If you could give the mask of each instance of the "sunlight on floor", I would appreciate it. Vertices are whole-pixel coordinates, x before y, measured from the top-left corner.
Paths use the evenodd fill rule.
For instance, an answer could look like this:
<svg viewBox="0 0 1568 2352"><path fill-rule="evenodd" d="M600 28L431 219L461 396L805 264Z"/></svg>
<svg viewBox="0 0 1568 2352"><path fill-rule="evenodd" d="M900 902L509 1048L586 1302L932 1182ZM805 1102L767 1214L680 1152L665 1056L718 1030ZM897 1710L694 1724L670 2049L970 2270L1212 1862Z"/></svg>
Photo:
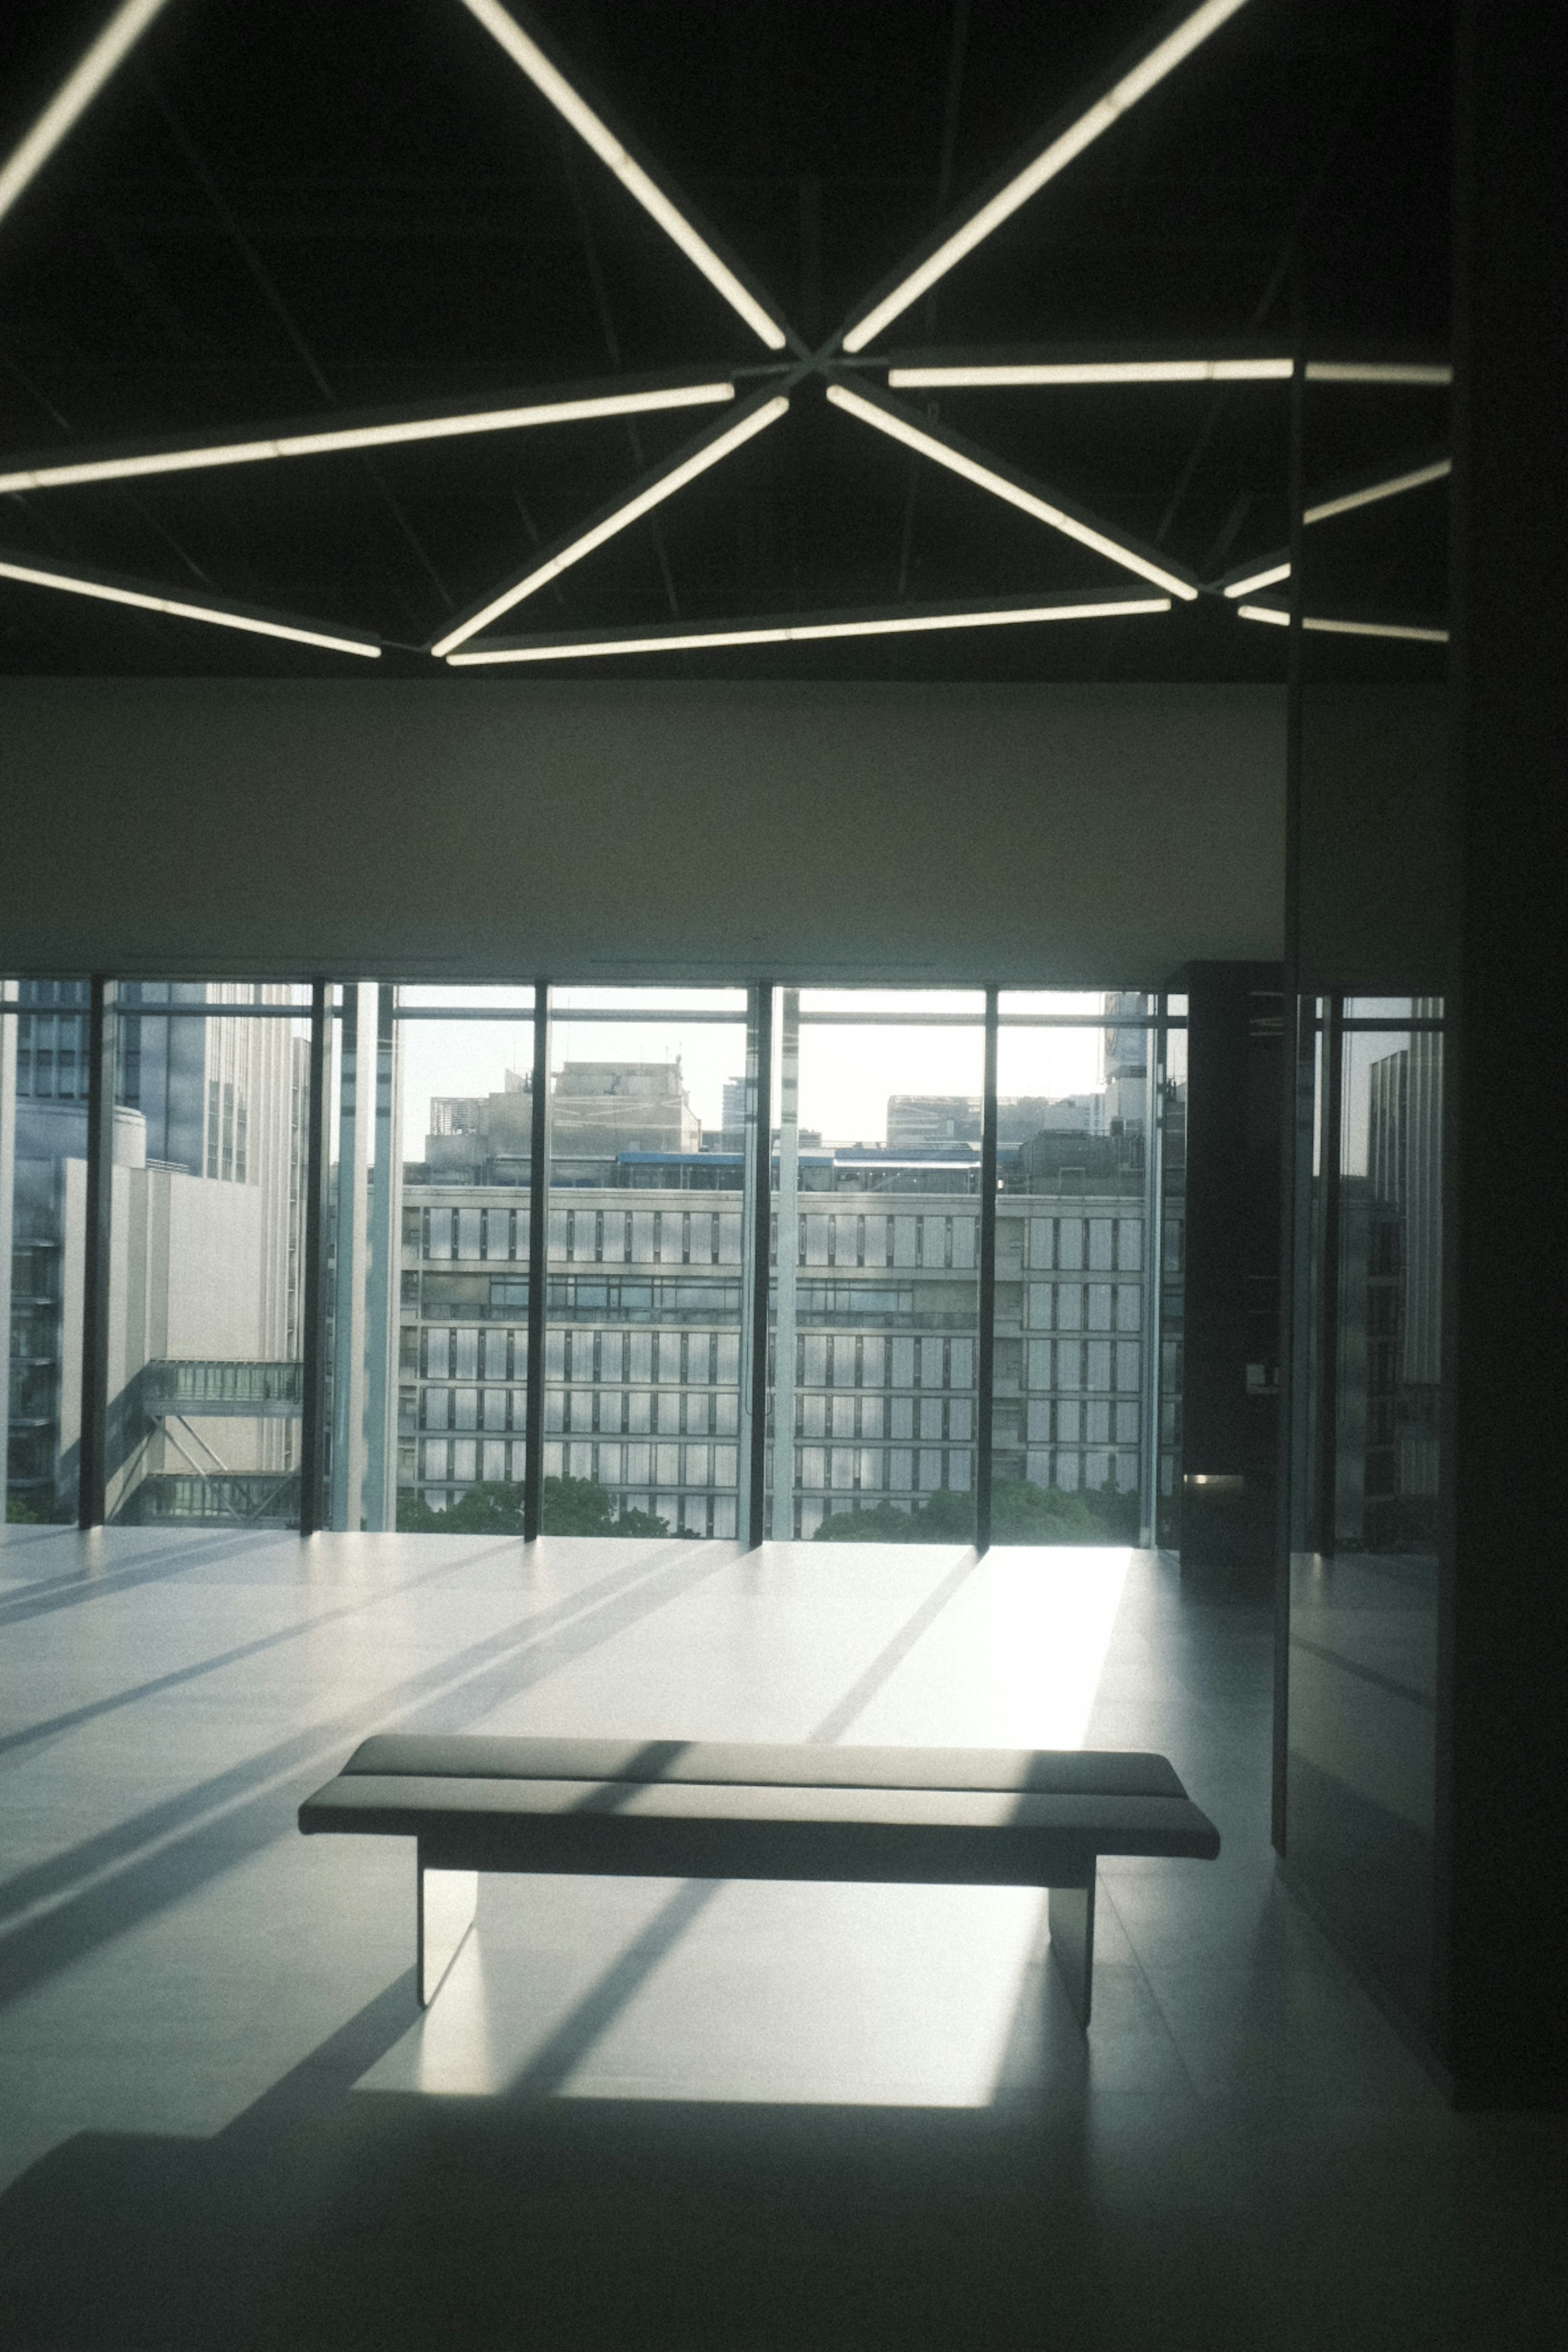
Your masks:
<svg viewBox="0 0 1568 2352"><path fill-rule="evenodd" d="M1045 1948L1044 1898L1033 1890L729 1883L682 1887L670 1882L486 1878L478 1925L429 2011L360 2082L360 2090L468 2095L974 2106L992 2101L1029 1969ZM994 1549L969 1576L847 1727L844 1742L1075 1748L1083 1742L1131 1560L1121 1549Z"/></svg>

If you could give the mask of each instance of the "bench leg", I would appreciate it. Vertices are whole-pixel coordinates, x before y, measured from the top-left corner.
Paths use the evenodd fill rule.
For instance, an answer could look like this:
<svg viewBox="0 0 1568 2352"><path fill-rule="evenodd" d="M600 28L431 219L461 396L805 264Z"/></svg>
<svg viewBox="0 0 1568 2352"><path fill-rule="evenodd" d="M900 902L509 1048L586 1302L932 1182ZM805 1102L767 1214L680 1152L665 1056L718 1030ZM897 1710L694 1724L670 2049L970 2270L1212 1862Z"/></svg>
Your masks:
<svg viewBox="0 0 1568 2352"><path fill-rule="evenodd" d="M1093 1874L1085 1886L1053 1886L1048 1892L1048 1922L1051 1951L1061 1972L1080 2026L1087 2031L1090 2020L1095 1890Z"/></svg>
<svg viewBox="0 0 1568 2352"><path fill-rule="evenodd" d="M447 1870L427 1866L421 1853L417 1864L417 1967L418 1996L421 2007L427 2007L450 1968L476 1917L479 1875L476 1872Z"/></svg>

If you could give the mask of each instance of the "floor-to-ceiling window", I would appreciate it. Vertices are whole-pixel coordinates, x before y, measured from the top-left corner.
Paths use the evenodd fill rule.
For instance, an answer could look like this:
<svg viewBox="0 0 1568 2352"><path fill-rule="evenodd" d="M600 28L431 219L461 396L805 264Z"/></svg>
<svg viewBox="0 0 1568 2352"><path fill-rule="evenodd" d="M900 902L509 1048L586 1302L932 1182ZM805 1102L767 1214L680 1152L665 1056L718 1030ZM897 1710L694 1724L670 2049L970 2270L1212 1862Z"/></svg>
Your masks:
<svg viewBox="0 0 1568 2352"><path fill-rule="evenodd" d="M395 1060L399 1231L395 1486L396 1524L406 1530L492 1525L521 1530L526 1479L529 1321L529 1182L532 1136L533 989L443 986L403 986L389 1009ZM339 1193L345 1232L358 1199L349 1153L339 1151ZM368 1161L371 1194L380 1163L375 1135L354 1130L350 1147Z"/></svg>
<svg viewBox="0 0 1568 2352"><path fill-rule="evenodd" d="M303 1108L310 1045L309 990L287 982L123 981L113 1003L116 1143L110 1200L104 1473L106 1513L118 1521L216 1521L274 1526L298 1524L303 1334Z"/></svg>
<svg viewBox="0 0 1568 2352"><path fill-rule="evenodd" d="M984 1095L984 996L978 992L780 990L774 1038L776 1082L769 1532L774 1537L969 1540L974 1534L980 1317L980 1173Z"/></svg>
<svg viewBox="0 0 1568 2352"><path fill-rule="evenodd" d="M743 990L554 989L550 1010L548 1287L542 1460L545 1532L733 1538L743 1531L741 1457L742 1320L745 1276L747 995Z"/></svg>
<svg viewBox="0 0 1568 2352"><path fill-rule="evenodd" d="M7 1340L0 1383L7 1446L3 1516L12 1522L75 1520L78 1513L88 1096L88 981L78 978L36 978L0 982L0 1328Z"/></svg>
<svg viewBox="0 0 1568 2352"><path fill-rule="evenodd" d="M1147 992L401 985L301 983L13 982L5 1074L10 1213L12 1491L19 1512L73 1516L79 1400L102 1388L102 1512L120 1519L217 1518L352 1528L872 1541L1151 1541L1179 1402L1181 1007ZM93 1056L116 1072L108 1139L89 1144ZM100 1372L83 1381L88 1274L100 1263ZM87 1213L94 1149L109 1208L97 1229ZM35 1127L59 1122L43 1190Z"/></svg>

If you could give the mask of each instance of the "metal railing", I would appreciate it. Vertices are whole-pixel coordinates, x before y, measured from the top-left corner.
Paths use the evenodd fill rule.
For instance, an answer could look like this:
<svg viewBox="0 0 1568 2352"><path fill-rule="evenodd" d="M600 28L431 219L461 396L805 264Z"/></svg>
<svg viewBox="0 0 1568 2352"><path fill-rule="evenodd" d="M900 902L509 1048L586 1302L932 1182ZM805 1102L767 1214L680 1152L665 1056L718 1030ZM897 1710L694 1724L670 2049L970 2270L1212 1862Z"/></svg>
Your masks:
<svg viewBox="0 0 1568 2352"><path fill-rule="evenodd" d="M298 1472L254 1472L217 1474L153 1473L140 1480L120 1515L121 1523L142 1525L164 1522L241 1524L259 1528L286 1528L298 1525L300 1510L300 1479Z"/></svg>
<svg viewBox="0 0 1568 2352"><path fill-rule="evenodd" d="M253 1412L298 1414L302 1403L304 1366L296 1360L270 1361L208 1360L164 1360L147 1364L142 1374L142 1398L149 1413L156 1416L165 1412Z"/></svg>

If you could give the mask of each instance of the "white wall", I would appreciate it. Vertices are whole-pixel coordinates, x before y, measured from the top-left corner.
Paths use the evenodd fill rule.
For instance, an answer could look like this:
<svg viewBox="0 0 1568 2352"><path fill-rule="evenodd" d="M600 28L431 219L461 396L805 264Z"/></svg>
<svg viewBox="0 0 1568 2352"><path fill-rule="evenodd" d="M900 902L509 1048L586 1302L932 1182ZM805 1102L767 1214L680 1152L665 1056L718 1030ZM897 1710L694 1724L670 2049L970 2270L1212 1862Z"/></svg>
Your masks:
<svg viewBox="0 0 1568 2352"><path fill-rule="evenodd" d="M11 815L0 873L0 970L268 974L321 971L393 977L868 977L1091 986L1157 984L1186 958L1269 958L1281 952L1284 824L1284 690L1258 687L815 685L390 678L361 681L17 679L0 686L0 751Z"/></svg>

